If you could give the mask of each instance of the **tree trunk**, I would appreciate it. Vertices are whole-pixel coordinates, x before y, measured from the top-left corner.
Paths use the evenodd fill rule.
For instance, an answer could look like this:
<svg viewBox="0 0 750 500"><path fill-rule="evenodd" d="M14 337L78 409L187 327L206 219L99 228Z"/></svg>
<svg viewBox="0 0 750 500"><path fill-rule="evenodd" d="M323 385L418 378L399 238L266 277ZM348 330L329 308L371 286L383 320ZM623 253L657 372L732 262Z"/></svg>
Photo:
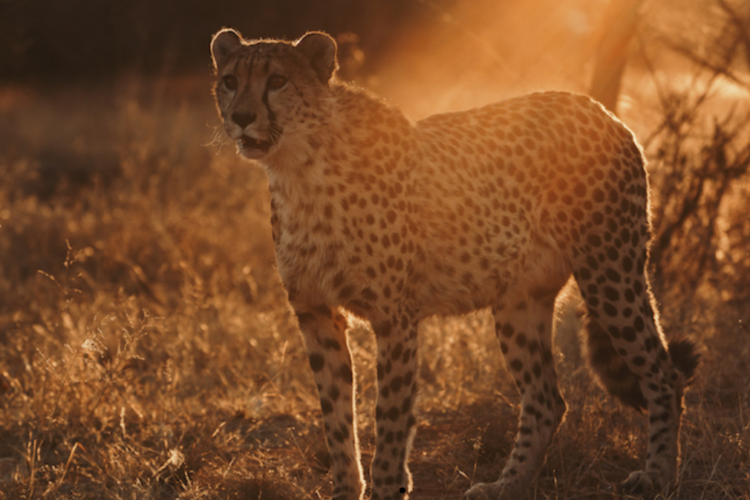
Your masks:
<svg viewBox="0 0 750 500"><path fill-rule="evenodd" d="M590 90L590 96L599 101L608 109L616 114L621 81L629 53L630 43L636 32L638 21L638 9L644 0L610 0L604 15L602 35L596 55L594 74Z"/></svg>

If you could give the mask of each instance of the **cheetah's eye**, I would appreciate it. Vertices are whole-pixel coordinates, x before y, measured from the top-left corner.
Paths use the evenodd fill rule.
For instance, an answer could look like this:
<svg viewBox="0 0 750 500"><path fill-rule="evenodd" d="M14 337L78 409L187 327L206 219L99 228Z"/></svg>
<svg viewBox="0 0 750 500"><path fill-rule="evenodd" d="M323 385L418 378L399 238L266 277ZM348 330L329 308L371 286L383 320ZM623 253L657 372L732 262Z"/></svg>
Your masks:
<svg viewBox="0 0 750 500"><path fill-rule="evenodd" d="M273 74L268 78L267 85L268 89L273 90L277 90L281 88L286 84L288 80L285 76L277 74Z"/></svg>
<svg viewBox="0 0 750 500"><path fill-rule="evenodd" d="M238 80L236 76L232 75L225 75L222 80L225 86L230 90L236 90L238 86Z"/></svg>

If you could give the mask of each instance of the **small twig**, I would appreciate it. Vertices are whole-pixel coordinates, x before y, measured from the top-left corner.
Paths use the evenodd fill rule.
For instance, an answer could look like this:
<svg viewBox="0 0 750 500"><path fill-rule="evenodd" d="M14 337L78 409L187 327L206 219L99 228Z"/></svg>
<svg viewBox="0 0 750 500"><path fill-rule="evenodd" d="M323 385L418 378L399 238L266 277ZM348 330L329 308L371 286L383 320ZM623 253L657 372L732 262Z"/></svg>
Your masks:
<svg viewBox="0 0 750 500"><path fill-rule="evenodd" d="M57 485L58 489L62 484L65 478L74 457L76 451L79 447L85 451L85 448L79 443L81 442L76 442L71 450L70 454L63 471L62 475L58 481Z"/></svg>
<svg viewBox="0 0 750 500"><path fill-rule="evenodd" d="M295 446L300 453L304 462L305 466L308 470L311 470L311 467L305 455L305 454L301 448L292 429L288 427L287 432L291 437L292 441L294 442Z"/></svg>

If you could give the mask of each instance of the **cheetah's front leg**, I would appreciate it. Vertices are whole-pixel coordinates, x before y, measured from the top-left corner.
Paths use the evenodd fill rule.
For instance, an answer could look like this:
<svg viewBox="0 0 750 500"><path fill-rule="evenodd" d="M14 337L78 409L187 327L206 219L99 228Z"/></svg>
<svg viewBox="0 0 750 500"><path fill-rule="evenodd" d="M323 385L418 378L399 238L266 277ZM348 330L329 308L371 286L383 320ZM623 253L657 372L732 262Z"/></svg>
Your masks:
<svg viewBox="0 0 750 500"><path fill-rule="evenodd" d="M411 413L416 395L417 359L417 340L418 320L414 319L408 314L403 314L373 326L377 339L378 350L377 363L378 395L376 414L376 450L372 466L373 493L372 500L398 500L407 499L412 487L411 477L407 463L409 453L415 432L415 420Z"/></svg>
<svg viewBox="0 0 750 500"><path fill-rule="evenodd" d="M343 315L323 305L303 311L296 311L308 353L310 365L314 374L320 399L327 442L331 457L331 469L333 484L333 500L359 500L363 497L364 487L356 428L355 411L353 403L354 383L351 356L346 337L347 322Z"/></svg>

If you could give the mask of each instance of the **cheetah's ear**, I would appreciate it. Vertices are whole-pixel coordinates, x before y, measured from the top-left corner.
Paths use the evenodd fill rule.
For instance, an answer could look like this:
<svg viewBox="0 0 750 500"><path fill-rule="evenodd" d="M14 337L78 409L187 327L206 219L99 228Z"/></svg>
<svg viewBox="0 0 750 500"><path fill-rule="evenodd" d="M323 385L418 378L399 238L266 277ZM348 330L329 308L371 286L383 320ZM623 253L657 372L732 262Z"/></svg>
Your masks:
<svg viewBox="0 0 750 500"><path fill-rule="evenodd" d="M225 64L230 56L241 46L242 36L236 31L229 28L224 28L215 34L212 39L211 46L211 52L214 65L214 68L217 69Z"/></svg>
<svg viewBox="0 0 750 500"><path fill-rule="evenodd" d="M322 32L308 32L294 44L305 56L310 62L319 80L323 83L328 83L334 72L338 66L336 58L336 54L337 48L335 40L327 34Z"/></svg>

